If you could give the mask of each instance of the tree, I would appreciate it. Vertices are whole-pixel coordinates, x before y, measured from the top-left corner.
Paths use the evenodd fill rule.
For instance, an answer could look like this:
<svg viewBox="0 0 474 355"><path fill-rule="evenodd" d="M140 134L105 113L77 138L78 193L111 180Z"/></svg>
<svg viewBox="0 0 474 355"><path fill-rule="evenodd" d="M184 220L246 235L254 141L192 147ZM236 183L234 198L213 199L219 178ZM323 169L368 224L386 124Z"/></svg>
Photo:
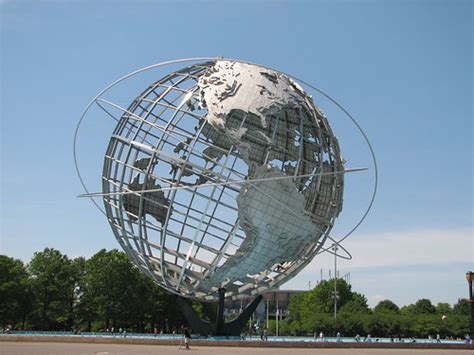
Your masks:
<svg viewBox="0 0 474 355"><path fill-rule="evenodd" d="M84 312L85 310L83 306L87 306L85 304L81 304L81 296L83 292L83 279L85 275L86 270L85 265L86 265L86 261L84 257L80 257L75 259L71 261L71 275L73 279L73 287L69 288L68 299L68 327L76 329L78 328L78 322L82 321L80 312Z"/></svg>
<svg viewBox="0 0 474 355"><path fill-rule="evenodd" d="M364 326L367 322L367 319L370 318L370 314L357 313L353 314L344 312L344 314L341 309L341 314L337 317L336 322L336 327L342 334L346 336L350 335L363 334L365 333Z"/></svg>
<svg viewBox="0 0 474 355"><path fill-rule="evenodd" d="M185 323L185 320L176 301L176 296L168 292L159 286L150 278L142 273L141 276L148 285L149 288L147 305L145 315L145 319L150 325L150 329L157 328L163 329L164 332L171 332L173 328L179 328L179 326ZM212 319L216 319L213 316Z"/></svg>
<svg viewBox="0 0 474 355"><path fill-rule="evenodd" d="M108 328L115 327L113 328L118 329L116 324L129 319L130 309L135 308L136 302L143 303L142 301L137 300L137 295L133 295L132 289L137 282L138 274L137 270L134 270L126 255L116 250L107 251L103 248L86 262L86 273L83 279L83 286L82 303L87 301L92 308L93 312L98 318L103 320L103 327Z"/></svg>
<svg viewBox="0 0 474 355"><path fill-rule="evenodd" d="M315 330L331 333L335 332L336 325L332 313L334 309L334 279L320 282L313 290L292 297L289 307L289 328L293 332L301 334L312 334ZM362 312L366 306L366 300L364 296L358 294L353 297L350 285L342 279L337 279L338 302L337 302L339 311L343 308L345 304L352 300L352 304L347 307L349 308L353 307Z"/></svg>
<svg viewBox="0 0 474 355"><path fill-rule="evenodd" d="M90 319L101 320L95 327L99 329L114 329L130 327L138 331L142 331L147 327L159 327L163 329L184 324L182 316L175 301L175 296L166 292L160 288L147 276L131 263L125 254L116 250L107 251L103 249L86 261L86 271L83 281L83 291L81 295L81 303L85 308L85 319L89 319L88 329L91 325Z"/></svg>
<svg viewBox="0 0 474 355"><path fill-rule="evenodd" d="M365 318L364 323L364 332L372 335L378 337L391 337L396 335L400 333L400 323L398 318L396 314L383 312L375 312L370 316Z"/></svg>
<svg viewBox="0 0 474 355"><path fill-rule="evenodd" d="M303 304L304 304L306 297L306 293L301 292L296 294L297 295L293 295L289 304L288 307L289 312L291 321L294 322L301 322L302 316L301 312L304 306Z"/></svg>
<svg viewBox="0 0 474 355"><path fill-rule="evenodd" d="M78 283L77 283L74 302L75 318L75 328L78 330L84 329L87 331L91 331L93 321L99 316L95 312L92 304L92 300L89 294L86 290L87 268L86 269L87 262L84 258L80 259L79 258L75 260L75 267L79 275Z"/></svg>
<svg viewBox="0 0 474 355"><path fill-rule="evenodd" d="M436 313L439 315L448 315L452 313L454 311L448 303L438 303L436 307Z"/></svg>
<svg viewBox="0 0 474 355"><path fill-rule="evenodd" d="M468 299L459 299L457 303L454 305L453 309L453 313L459 315L463 315L468 316L470 315L469 306L469 302L466 300Z"/></svg>
<svg viewBox="0 0 474 355"><path fill-rule="evenodd" d="M436 312L436 308L432 305L431 301L427 299L419 299L415 304L415 306L413 310L415 315L426 314L433 314Z"/></svg>
<svg viewBox="0 0 474 355"><path fill-rule="evenodd" d="M308 312L315 313L331 313L334 309L334 287L335 279L321 281L313 290L312 290L306 294L304 304L307 308ZM351 286L343 279L336 279L337 297L337 304L339 309L352 298Z"/></svg>
<svg viewBox="0 0 474 355"><path fill-rule="evenodd" d="M410 304L410 305L403 306L400 310L401 314L408 316L413 316L415 313L415 308L416 308L414 304Z"/></svg>
<svg viewBox="0 0 474 355"><path fill-rule="evenodd" d="M339 312L339 313L344 314L366 314L370 313L370 310L367 303L367 298L363 295L359 293L355 292L352 295L350 300L342 306Z"/></svg>
<svg viewBox="0 0 474 355"><path fill-rule="evenodd" d="M31 282L32 290L34 294L35 308L33 315L36 321L36 327L48 330L70 330L71 326L70 307L70 299L75 287L77 280L71 260L65 255L61 254L58 250L45 248L44 251L35 253L28 267L31 277Z"/></svg>
<svg viewBox="0 0 474 355"><path fill-rule="evenodd" d="M14 326L21 322L23 330L25 325L26 315L31 309L31 295L27 270L21 260L14 259L0 254L0 325L4 327L8 325Z"/></svg>
<svg viewBox="0 0 474 355"><path fill-rule="evenodd" d="M381 301L375 306L374 311L376 313L393 313L397 314L401 313L399 308L395 303L390 300L384 300L382 301Z"/></svg>
<svg viewBox="0 0 474 355"><path fill-rule="evenodd" d="M429 335L440 334L443 336L446 336L446 332L442 331L442 327L441 318L436 317L432 315L426 314L418 314L413 320L412 329L413 333L425 338Z"/></svg>

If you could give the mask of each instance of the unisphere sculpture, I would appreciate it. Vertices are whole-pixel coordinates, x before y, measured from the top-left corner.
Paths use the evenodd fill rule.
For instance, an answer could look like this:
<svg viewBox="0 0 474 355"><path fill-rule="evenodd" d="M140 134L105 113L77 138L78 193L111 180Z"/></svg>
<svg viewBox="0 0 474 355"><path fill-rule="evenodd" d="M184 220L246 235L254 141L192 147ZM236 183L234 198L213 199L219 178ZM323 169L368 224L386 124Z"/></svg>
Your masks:
<svg viewBox="0 0 474 355"><path fill-rule="evenodd" d="M149 86L126 108L114 105L123 112L111 137L105 156L102 181L105 212L118 242L137 266L166 290L187 298L210 301L225 297L233 299L256 296L271 288L275 288L296 275L320 251L342 207L344 165L337 139L333 134L327 119L303 88L288 76L261 66L237 61L215 59L198 63L170 73Z"/></svg>

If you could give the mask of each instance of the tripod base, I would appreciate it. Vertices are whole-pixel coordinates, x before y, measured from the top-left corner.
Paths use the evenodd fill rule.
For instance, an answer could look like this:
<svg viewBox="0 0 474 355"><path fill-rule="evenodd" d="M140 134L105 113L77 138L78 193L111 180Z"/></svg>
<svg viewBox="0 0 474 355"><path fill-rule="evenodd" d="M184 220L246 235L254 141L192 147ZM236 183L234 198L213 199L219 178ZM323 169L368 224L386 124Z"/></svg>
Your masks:
<svg viewBox="0 0 474 355"><path fill-rule="evenodd" d="M177 295L177 301L191 329L197 334L209 336L240 336L242 330L256 309L263 297L262 295L257 296L243 311L237 318L229 322L224 322L224 303L225 289L219 289L219 294L217 316L215 323L203 320L199 316L194 310L188 300Z"/></svg>

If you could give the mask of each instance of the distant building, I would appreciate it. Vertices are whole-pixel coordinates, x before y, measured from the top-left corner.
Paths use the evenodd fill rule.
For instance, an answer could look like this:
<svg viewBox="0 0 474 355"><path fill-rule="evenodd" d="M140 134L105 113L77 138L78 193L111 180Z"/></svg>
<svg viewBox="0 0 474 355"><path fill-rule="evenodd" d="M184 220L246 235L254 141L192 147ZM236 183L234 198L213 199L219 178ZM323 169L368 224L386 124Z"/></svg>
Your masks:
<svg viewBox="0 0 474 355"><path fill-rule="evenodd" d="M263 293L263 299L255 312L256 319L262 321L266 320L267 314L267 306L268 308L268 319L276 319L277 309L279 310L280 319L284 319L289 315L288 307L293 296L302 293L308 292L309 291L297 290L285 290L273 289ZM225 314L229 316L233 314L238 314L245 308L247 304L251 302L254 298L246 298L248 299L236 300L225 300Z"/></svg>

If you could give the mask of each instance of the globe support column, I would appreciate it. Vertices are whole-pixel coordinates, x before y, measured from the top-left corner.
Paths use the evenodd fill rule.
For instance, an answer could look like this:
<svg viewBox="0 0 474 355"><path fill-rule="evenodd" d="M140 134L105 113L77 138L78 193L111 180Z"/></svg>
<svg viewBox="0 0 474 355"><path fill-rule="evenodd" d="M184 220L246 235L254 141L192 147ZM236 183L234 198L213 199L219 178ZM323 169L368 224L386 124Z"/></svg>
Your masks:
<svg viewBox="0 0 474 355"><path fill-rule="evenodd" d="M242 329L247 323L261 301L263 297L262 295L257 296L243 311L237 318L229 322L224 322L224 311L225 289L221 288L218 292L218 310L216 319L214 323L201 319L191 305L190 302L183 297L177 296L177 301L192 331L201 335L210 336L240 336Z"/></svg>
<svg viewBox="0 0 474 355"><path fill-rule="evenodd" d="M224 319L224 310L225 306L224 304L225 298L225 294L226 290L223 288L219 288L218 293L218 306L217 310L216 327L215 333L220 335L223 331Z"/></svg>

